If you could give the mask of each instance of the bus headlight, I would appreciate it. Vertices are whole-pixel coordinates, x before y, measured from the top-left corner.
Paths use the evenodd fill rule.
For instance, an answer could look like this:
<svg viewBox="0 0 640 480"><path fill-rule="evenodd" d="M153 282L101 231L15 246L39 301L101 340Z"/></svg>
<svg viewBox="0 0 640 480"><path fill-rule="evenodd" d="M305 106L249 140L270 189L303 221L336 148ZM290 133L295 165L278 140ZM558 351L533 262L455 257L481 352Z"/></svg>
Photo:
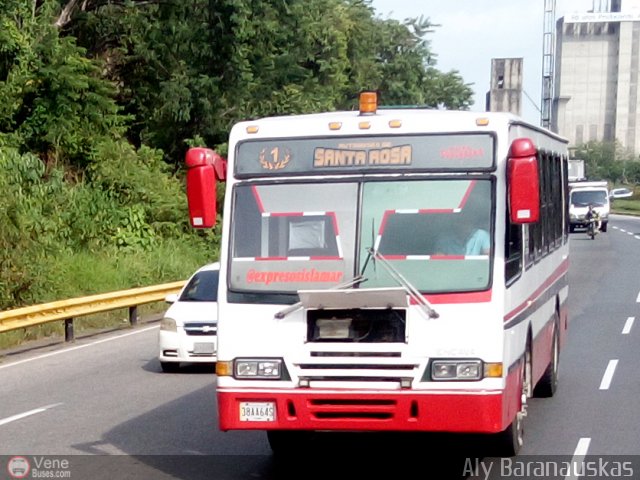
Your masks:
<svg viewBox="0 0 640 480"><path fill-rule="evenodd" d="M254 379L281 379L282 375L282 359L236 359L234 367L234 377L238 379L243 379L247 378Z"/></svg>
<svg viewBox="0 0 640 480"><path fill-rule="evenodd" d="M483 373L483 365L481 360L437 360L432 362L431 369L431 379L435 381L470 380L478 380L482 379Z"/></svg>

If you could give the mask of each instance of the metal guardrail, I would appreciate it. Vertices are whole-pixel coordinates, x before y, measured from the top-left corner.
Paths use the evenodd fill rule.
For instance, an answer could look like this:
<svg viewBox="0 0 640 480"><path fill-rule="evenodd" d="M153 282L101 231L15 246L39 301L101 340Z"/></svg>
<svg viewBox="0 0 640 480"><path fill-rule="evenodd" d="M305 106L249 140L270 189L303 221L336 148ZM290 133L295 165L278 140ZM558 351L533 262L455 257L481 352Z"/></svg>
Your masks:
<svg viewBox="0 0 640 480"><path fill-rule="evenodd" d="M51 322L65 320L65 341L70 341L74 339L73 324L74 318L87 315L123 308L129 308L129 323L134 326L138 321L137 308L140 305L161 301L169 294L178 292L184 285L186 281L179 281L170 283L88 296L52 302L0 312L0 333L40 325Z"/></svg>

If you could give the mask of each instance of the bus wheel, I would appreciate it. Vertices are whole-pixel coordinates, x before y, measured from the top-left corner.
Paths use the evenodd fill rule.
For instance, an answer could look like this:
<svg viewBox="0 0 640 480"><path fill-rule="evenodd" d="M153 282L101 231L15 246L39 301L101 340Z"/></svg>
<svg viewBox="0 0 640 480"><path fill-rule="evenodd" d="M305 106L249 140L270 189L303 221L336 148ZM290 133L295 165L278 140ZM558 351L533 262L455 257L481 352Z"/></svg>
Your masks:
<svg viewBox="0 0 640 480"><path fill-rule="evenodd" d="M521 387L521 404L520 408L511 424L503 431L497 434L497 456L504 457L511 457L518 454L524 442L524 421L527 414L527 399L532 396L532 366L530 342L527 342L527 347L525 353Z"/></svg>
<svg viewBox="0 0 640 480"><path fill-rule="evenodd" d="M501 457L511 457L517 455L523 444L523 437L524 433L523 424L523 418L520 412L518 412L512 423L504 431L499 434L496 456Z"/></svg>
<svg viewBox="0 0 640 480"><path fill-rule="evenodd" d="M557 317L556 313L556 321L554 324L554 330L552 344L552 350L550 362L545 371L542 377L536 386L534 392L534 397L545 398L552 397L556 391L558 383L559 361L559 334Z"/></svg>

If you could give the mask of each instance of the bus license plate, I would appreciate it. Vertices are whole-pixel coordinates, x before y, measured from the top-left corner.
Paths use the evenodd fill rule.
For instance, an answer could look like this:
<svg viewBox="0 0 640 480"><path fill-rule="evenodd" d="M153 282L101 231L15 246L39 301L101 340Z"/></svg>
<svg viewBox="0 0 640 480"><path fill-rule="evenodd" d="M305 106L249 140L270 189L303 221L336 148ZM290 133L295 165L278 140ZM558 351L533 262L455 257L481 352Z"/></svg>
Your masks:
<svg viewBox="0 0 640 480"><path fill-rule="evenodd" d="M275 421L275 402L240 402L240 421L252 422Z"/></svg>

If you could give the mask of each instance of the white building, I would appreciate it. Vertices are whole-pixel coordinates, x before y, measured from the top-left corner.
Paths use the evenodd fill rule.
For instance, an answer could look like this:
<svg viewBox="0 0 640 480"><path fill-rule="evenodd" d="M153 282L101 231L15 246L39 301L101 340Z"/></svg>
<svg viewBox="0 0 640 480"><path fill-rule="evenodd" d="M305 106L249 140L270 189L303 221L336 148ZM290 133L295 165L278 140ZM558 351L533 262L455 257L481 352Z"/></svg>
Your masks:
<svg viewBox="0 0 640 480"><path fill-rule="evenodd" d="M569 15L557 20L554 96L551 128L569 139L572 145L576 146L589 141L611 141L615 139L636 155L640 153L639 65L640 61L640 0L620 0L604 1L594 2L594 11Z"/></svg>

